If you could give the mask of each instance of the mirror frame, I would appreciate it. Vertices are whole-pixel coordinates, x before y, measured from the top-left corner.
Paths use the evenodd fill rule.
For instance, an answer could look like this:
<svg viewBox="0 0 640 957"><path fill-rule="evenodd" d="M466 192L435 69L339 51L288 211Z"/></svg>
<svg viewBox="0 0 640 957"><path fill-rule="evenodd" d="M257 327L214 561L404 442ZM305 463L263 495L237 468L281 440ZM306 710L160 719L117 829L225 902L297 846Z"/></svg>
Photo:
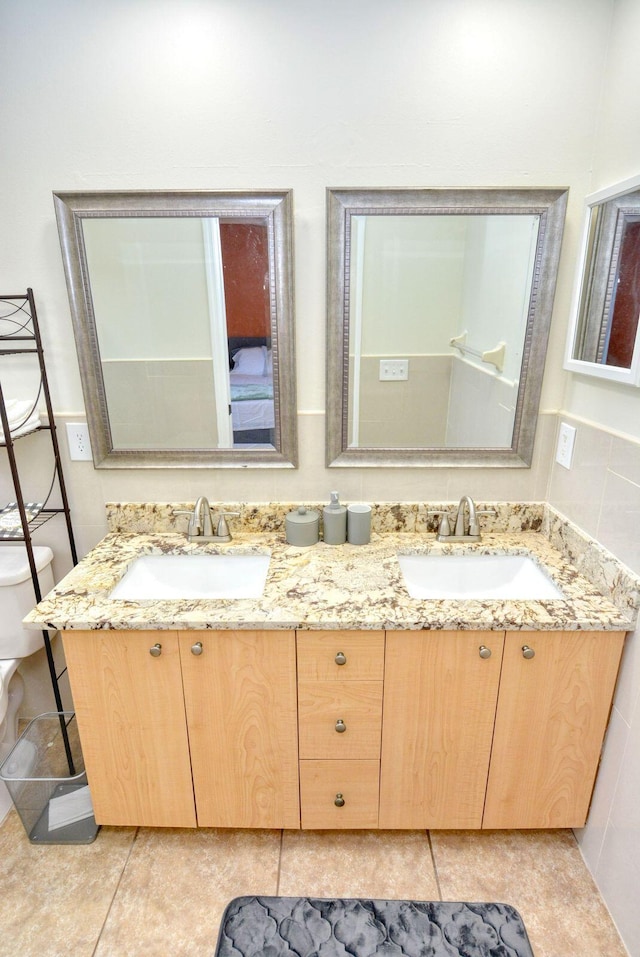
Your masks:
<svg viewBox="0 0 640 957"><path fill-rule="evenodd" d="M590 240L592 229L592 215L594 208L616 200L617 209L640 215L640 199L630 204L624 202L624 197L631 193L640 191L640 176L636 176L593 193L586 197L582 235L571 310L571 318L567 338L564 368L572 372L640 387L640 322L637 327L631 367L612 366L588 360L576 359L574 355L580 328L580 319L584 299L593 289L605 300L606 293L616 270L618 249L614 246L611 256L607 255L606 262L598 262L597 249L590 249ZM606 264L606 270L601 269Z"/></svg>
<svg viewBox="0 0 640 957"><path fill-rule="evenodd" d="M266 191L112 191L100 192L78 191L55 191L53 195L94 463L95 468L297 467L297 429L293 263L293 203L291 190ZM91 218L144 217L229 217L238 220L264 219L267 225L271 286L271 328L273 355L275 434L275 449L117 449L113 447L82 226L83 220Z"/></svg>
<svg viewBox="0 0 640 957"><path fill-rule="evenodd" d="M329 188L327 192L328 247L327 405L326 464L330 467L531 467L539 403L568 195L568 189L472 189L453 188L387 189ZM349 287L351 216L368 214L389 215L540 215L540 221L531 295L524 343L522 365L511 448L348 448Z"/></svg>

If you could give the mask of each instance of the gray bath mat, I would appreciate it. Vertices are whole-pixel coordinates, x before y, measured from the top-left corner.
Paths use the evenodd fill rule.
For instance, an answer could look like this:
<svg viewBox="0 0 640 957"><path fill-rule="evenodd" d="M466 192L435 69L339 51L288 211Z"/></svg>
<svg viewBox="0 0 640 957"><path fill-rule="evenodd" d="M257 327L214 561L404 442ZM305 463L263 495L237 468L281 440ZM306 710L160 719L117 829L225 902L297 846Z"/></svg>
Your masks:
<svg viewBox="0 0 640 957"><path fill-rule="evenodd" d="M534 957L520 914L511 906L500 903L470 903L430 902L355 899L331 899L246 896L233 899L224 911L215 957L363 957L510 957Z"/></svg>

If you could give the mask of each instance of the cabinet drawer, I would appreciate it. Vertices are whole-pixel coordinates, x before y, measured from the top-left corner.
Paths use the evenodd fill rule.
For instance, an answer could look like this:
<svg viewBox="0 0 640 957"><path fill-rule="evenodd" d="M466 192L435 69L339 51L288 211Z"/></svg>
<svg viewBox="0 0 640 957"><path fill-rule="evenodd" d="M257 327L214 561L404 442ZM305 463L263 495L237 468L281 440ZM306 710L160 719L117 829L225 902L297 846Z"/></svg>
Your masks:
<svg viewBox="0 0 640 957"><path fill-rule="evenodd" d="M301 817L303 829L344 829L377 828L378 824L379 762L371 760L302 760L300 764ZM336 799L345 801L342 807L336 805Z"/></svg>
<svg viewBox="0 0 640 957"><path fill-rule="evenodd" d="M304 680L371 680L382 681L384 668L384 632L331 631L315 632L297 632L298 678Z"/></svg>
<svg viewBox="0 0 640 957"><path fill-rule="evenodd" d="M355 681L347 683L331 681L317 682L301 682L298 689L299 745L301 759L320 758L346 759L355 758L379 760L380 754L382 707L382 682Z"/></svg>

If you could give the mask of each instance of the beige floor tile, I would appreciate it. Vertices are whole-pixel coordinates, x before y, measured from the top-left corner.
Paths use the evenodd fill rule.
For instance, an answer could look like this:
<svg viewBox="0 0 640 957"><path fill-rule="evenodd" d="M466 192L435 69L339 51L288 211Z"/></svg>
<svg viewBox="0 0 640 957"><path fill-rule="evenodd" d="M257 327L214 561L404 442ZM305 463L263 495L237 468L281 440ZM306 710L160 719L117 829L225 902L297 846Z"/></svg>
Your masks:
<svg viewBox="0 0 640 957"><path fill-rule="evenodd" d="M275 895L281 839L281 831L265 831L140 829L96 952L96 957L140 957L162 957L213 953L223 910L231 898L243 895Z"/></svg>
<svg viewBox="0 0 640 957"><path fill-rule="evenodd" d="M0 883L0 957L89 957L93 954L121 874L126 864L135 835L134 828L102 828L93 844L79 846L63 845L37 846L30 844L17 813L12 810L0 828L0 856L2 875Z"/></svg>
<svg viewBox="0 0 640 957"><path fill-rule="evenodd" d="M431 839L437 874L443 900L490 901L509 903L518 909L524 921L536 957L575 957L580 954L596 957L626 957L627 953L589 874L571 831L496 831L492 832L431 832Z"/></svg>
<svg viewBox="0 0 640 957"><path fill-rule="evenodd" d="M379 899L439 899L427 833L412 831L284 831L278 893L283 896L356 897Z"/></svg>

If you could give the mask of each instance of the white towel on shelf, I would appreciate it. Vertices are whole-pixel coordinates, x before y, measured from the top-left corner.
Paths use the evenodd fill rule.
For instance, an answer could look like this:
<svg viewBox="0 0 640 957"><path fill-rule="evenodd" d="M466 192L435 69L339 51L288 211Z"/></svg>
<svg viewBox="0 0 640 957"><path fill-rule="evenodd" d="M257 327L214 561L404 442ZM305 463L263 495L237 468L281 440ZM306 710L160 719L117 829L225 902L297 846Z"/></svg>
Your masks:
<svg viewBox="0 0 640 957"><path fill-rule="evenodd" d="M25 434L38 428L41 424L41 419L37 408L33 409L33 400L28 400L6 399L5 405L11 436L16 437ZM0 441L4 441L4 433L0 423Z"/></svg>

